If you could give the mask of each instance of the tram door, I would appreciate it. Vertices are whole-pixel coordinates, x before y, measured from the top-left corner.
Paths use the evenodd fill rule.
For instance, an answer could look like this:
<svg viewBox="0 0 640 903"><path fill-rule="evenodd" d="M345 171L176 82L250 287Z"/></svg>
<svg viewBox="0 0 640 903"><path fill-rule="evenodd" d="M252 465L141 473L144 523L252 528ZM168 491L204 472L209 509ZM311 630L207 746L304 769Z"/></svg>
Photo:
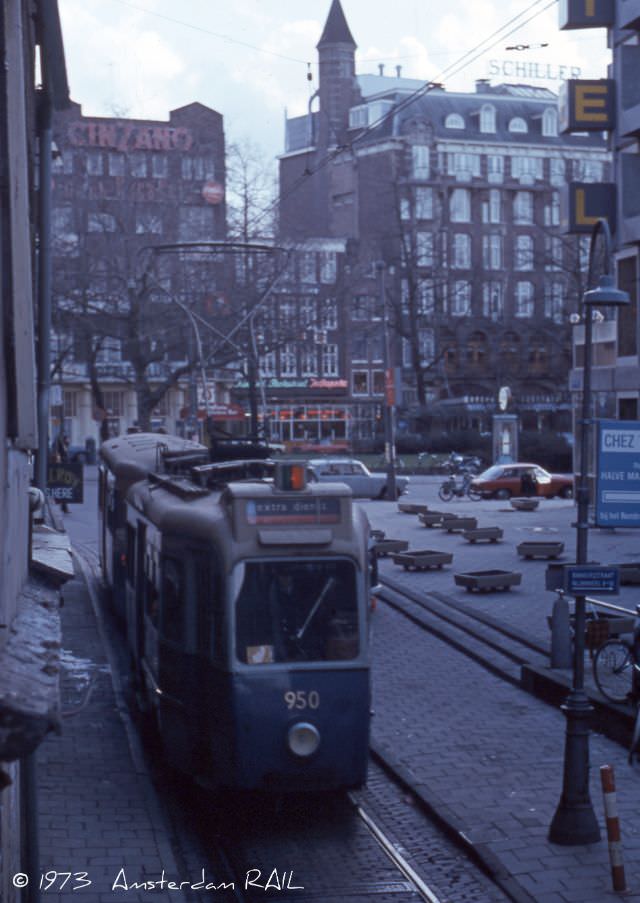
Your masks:
<svg viewBox="0 0 640 903"><path fill-rule="evenodd" d="M158 584L159 579L157 553L152 543L148 541L145 546L143 581L144 657L151 680L155 688L158 684L158 665L159 661L158 648L159 606L160 602Z"/></svg>

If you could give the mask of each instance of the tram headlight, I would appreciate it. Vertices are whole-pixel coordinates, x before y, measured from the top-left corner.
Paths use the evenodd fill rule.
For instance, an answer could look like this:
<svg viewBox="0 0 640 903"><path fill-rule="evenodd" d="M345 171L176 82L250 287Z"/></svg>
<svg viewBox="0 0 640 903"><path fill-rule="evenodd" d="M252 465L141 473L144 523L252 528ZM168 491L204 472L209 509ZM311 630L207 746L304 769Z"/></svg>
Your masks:
<svg viewBox="0 0 640 903"><path fill-rule="evenodd" d="M320 734L316 727L309 723L304 722L300 722L291 726L288 732L287 739L290 750L296 755L302 757L309 757L315 753L320 743Z"/></svg>

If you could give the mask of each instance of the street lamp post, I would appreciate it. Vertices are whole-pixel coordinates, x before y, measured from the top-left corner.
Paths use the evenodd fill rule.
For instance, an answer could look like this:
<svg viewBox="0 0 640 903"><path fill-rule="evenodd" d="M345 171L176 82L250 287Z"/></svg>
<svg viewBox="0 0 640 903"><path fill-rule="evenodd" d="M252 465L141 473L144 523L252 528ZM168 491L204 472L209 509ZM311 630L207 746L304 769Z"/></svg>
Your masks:
<svg viewBox="0 0 640 903"><path fill-rule="evenodd" d="M393 369L391 365L390 342L386 311L385 284L385 263L378 260L376 267L378 274L379 298L383 327L383 355L385 400L384 409L385 455L387 474L387 497L393 500L397 499L396 476L395 416L395 390Z"/></svg>
<svg viewBox="0 0 640 903"><path fill-rule="evenodd" d="M589 795L589 720L592 710L584 689L585 596L575 596L574 659L572 689L563 708L566 720L563 786L561 798L549 830L549 840L557 844L572 845L593 843L600 840L600 832ZM577 487L576 564L585 565L588 557L589 505L589 443L592 431L591 406L592 320L596 306L623 306L629 303L629 296L615 287L614 279L609 273L611 253L611 237L607 220L599 219L594 226L591 236L586 291L583 296L584 318L584 348L580 442L579 447L579 478ZM599 233L602 234L605 246L604 261L605 272L599 279L598 287L589 290L593 276L594 253Z"/></svg>

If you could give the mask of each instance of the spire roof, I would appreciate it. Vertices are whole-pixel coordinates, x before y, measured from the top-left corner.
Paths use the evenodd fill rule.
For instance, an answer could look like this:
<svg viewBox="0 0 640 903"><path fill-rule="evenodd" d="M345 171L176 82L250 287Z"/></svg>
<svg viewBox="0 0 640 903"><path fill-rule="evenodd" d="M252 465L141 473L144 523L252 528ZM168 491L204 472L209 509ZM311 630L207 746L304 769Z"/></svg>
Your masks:
<svg viewBox="0 0 640 903"><path fill-rule="evenodd" d="M340 0L332 0L332 4L326 21L324 29L317 46L318 47L324 44L347 43L356 47L356 44L352 36L341 5Z"/></svg>

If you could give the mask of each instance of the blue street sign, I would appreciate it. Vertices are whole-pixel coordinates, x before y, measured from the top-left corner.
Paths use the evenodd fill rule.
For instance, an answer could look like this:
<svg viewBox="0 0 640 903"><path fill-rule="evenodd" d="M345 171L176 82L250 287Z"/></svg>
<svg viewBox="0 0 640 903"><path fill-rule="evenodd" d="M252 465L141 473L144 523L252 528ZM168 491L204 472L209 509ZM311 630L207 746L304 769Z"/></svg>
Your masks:
<svg viewBox="0 0 640 903"><path fill-rule="evenodd" d="M640 422L634 421L598 420L596 492L595 491L595 522L596 526L617 527L640 527Z"/></svg>
<svg viewBox="0 0 640 903"><path fill-rule="evenodd" d="M592 593L605 594L617 594L619 590L619 571L617 567L605 567L583 566L578 565L564 567L565 583L565 591L569 594L576 596L584 596Z"/></svg>

